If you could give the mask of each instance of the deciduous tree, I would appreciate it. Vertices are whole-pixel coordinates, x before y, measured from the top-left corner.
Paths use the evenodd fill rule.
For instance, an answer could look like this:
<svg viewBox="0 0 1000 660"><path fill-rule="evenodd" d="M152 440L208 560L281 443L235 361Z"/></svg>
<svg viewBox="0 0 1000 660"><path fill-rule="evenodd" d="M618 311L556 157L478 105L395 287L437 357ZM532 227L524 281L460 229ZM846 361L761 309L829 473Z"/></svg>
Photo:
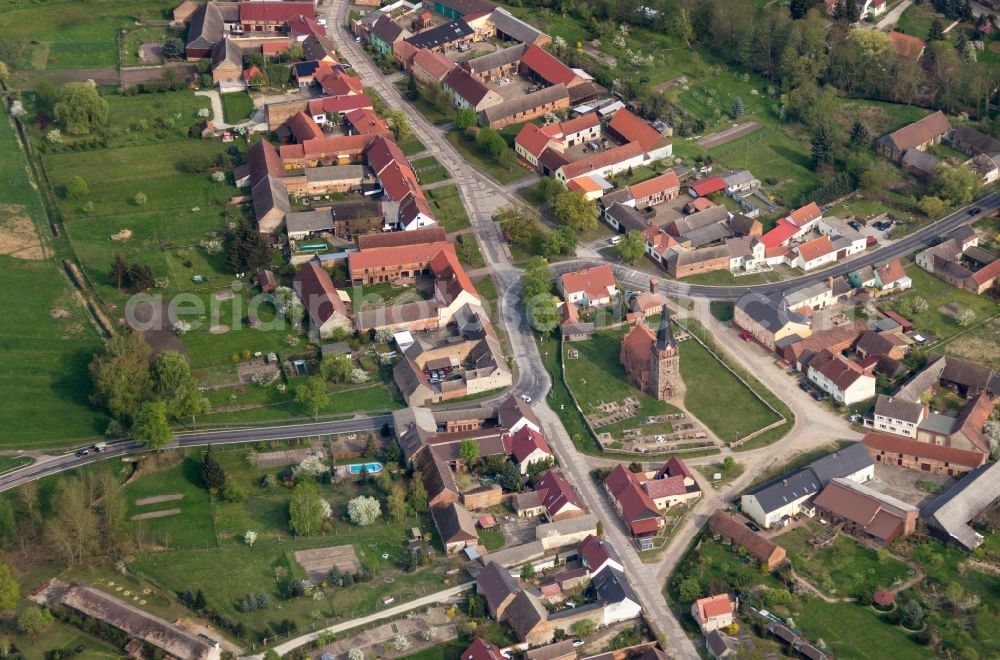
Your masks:
<svg viewBox="0 0 1000 660"><path fill-rule="evenodd" d="M641 233L633 230L627 233L626 235L616 247L616 251L619 258L623 261L627 263L633 264L639 261L645 253L645 241Z"/></svg>
<svg viewBox="0 0 1000 660"><path fill-rule="evenodd" d="M381 508L378 500L373 497L361 495L352 499L348 503L347 510L348 518L355 524L362 527L372 525L381 515Z"/></svg>
<svg viewBox="0 0 1000 660"><path fill-rule="evenodd" d="M347 355L340 353L336 353L328 355L322 359L320 366L320 374L327 380L337 383L341 383L346 382L350 375L353 368L353 362Z"/></svg>
<svg viewBox="0 0 1000 660"><path fill-rule="evenodd" d="M34 642L36 638L47 630L53 620L52 613L48 610L32 606L27 608L18 616L17 623L18 629L25 634Z"/></svg>
<svg viewBox="0 0 1000 660"><path fill-rule="evenodd" d="M223 466L218 462L211 444L203 456L201 472L202 481L205 486L211 493L215 494L221 491L226 485L226 475Z"/></svg>
<svg viewBox="0 0 1000 660"><path fill-rule="evenodd" d="M317 419L320 410L329 405L329 396L325 382L320 376L311 376L304 383L296 387L295 394L295 400L309 411L310 415Z"/></svg>
<svg viewBox="0 0 1000 660"><path fill-rule="evenodd" d="M147 401L142 403L132 425L131 432L134 438L152 449L161 449L170 441L173 435L167 420L166 404L162 401Z"/></svg>
<svg viewBox="0 0 1000 660"><path fill-rule="evenodd" d="M89 82L71 82L64 85L61 91L60 99L53 107L53 114L56 121L66 132L72 135L81 135L89 133L105 126L107 122L109 109L107 101L101 97L95 85Z"/></svg>
<svg viewBox="0 0 1000 660"><path fill-rule="evenodd" d="M390 518L397 523L401 522L406 516L406 492L401 484L396 483L392 488L387 500L387 511Z"/></svg>
<svg viewBox="0 0 1000 660"><path fill-rule="evenodd" d="M310 480L305 480L296 485L292 492L289 502L289 524L292 532L297 536L307 536L315 534L319 531L324 520L325 509L316 484Z"/></svg>
<svg viewBox="0 0 1000 660"><path fill-rule="evenodd" d="M20 595L19 586L12 573L10 566L5 562L0 562L0 612L12 612L16 607Z"/></svg>
<svg viewBox="0 0 1000 660"><path fill-rule="evenodd" d="M108 341L105 351L102 355L95 355L89 367L91 377L94 387L94 393L91 398L94 403L106 407L113 417L129 423L140 408L141 403L151 395L151 380L148 366L150 350L149 346L140 335L130 330L126 330L117 334Z"/></svg>
<svg viewBox="0 0 1000 660"><path fill-rule="evenodd" d="M553 214L559 223L580 232L594 231L597 227L598 210L595 202L586 198L583 193L572 191L566 191L557 196L553 204Z"/></svg>
<svg viewBox="0 0 1000 660"><path fill-rule="evenodd" d="M479 456L479 444L474 440L469 439L461 441L459 455L461 460L465 463L467 467L471 467L475 463Z"/></svg>
<svg viewBox="0 0 1000 660"><path fill-rule="evenodd" d="M68 197L75 200L81 199L89 194L89 187L85 179L78 175L74 175L69 181L66 186L66 192Z"/></svg>

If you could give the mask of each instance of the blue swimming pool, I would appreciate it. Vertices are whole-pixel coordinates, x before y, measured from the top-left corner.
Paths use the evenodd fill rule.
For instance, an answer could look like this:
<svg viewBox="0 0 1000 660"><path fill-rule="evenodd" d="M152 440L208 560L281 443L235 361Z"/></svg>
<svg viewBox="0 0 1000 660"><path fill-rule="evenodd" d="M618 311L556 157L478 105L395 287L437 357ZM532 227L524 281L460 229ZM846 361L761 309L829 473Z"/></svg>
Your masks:
<svg viewBox="0 0 1000 660"><path fill-rule="evenodd" d="M352 464L347 466L349 473L354 474L360 474L364 468L369 474L376 474L382 471L383 465L378 462L370 462L372 463L356 464Z"/></svg>

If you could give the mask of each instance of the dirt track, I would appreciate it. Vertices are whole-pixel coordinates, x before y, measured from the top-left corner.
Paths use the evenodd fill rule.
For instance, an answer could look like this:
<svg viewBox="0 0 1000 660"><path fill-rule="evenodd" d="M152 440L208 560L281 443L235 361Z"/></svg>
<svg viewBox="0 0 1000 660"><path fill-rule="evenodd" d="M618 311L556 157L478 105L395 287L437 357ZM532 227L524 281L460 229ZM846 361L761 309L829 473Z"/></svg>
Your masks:
<svg viewBox="0 0 1000 660"><path fill-rule="evenodd" d="M698 144L705 148L713 148L722 145L758 130L762 126L755 121L748 121L730 127L703 137L698 140Z"/></svg>

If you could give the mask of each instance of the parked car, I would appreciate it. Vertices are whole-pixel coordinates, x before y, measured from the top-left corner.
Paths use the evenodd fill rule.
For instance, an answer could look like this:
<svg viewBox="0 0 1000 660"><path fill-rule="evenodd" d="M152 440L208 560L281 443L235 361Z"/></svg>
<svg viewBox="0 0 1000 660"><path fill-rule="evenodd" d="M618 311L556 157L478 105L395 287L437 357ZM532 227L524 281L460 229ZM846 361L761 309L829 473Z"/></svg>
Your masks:
<svg viewBox="0 0 1000 660"><path fill-rule="evenodd" d="M532 400L531 396L525 395L521 395L521 399L526 403L530 404Z"/></svg>
<svg viewBox="0 0 1000 660"><path fill-rule="evenodd" d="M760 528L757 524L752 521L747 521L745 524L751 531L756 532L761 532Z"/></svg>
<svg viewBox="0 0 1000 660"><path fill-rule="evenodd" d="M614 235L616 236L612 236L609 240L610 245L618 245L623 239L624 238L620 235Z"/></svg>
<svg viewBox="0 0 1000 660"><path fill-rule="evenodd" d="M814 391L810 393L810 394L814 400L818 401L822 401L826 396L826 395L820 392Z"/></svg>
<svg viewBox="0 0 1000 660"><path fill-rule="evenodd" d="M574 648L578 648L584 645L586 643L581 639L575 639L572 641L572 645Z"/></svg>
<svg viewBox="0 0 1000 660"><path fill-rule="evenodd" d="M855 413L855 414L850 415L849 420L852 423L857 423L861 421L862 417L860 414Z"/></svg>
<svg viewBox="0 0 1000 660"><path fill-rule="evenodd" d="M741 332L739 336L743 341L747 342L751 341L751 336L748 332L744 331L742 332Z"/></svg>
<svg viewBox="0 0 1000 660"><path fill-rule="evenodd" d="M354 38L355 43L360 43L362 42L362 38L359 36L358 36Z"/></svg>
<svg viewBox="0 0 1000 660"><path fill-rule="evenodd" d="M811 386L806 382L805 381L801 381L798 386L803 392L810 393L812 390Z"/></svg>

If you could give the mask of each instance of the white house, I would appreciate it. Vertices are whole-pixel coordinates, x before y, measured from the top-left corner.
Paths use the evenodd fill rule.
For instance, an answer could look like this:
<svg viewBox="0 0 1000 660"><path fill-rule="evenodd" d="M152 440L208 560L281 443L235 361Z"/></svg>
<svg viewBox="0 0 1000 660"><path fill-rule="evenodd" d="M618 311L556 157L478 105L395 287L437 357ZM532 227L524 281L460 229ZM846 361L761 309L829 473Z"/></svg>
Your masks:
<svg viewBox="0 0 1000 660"><path fill-rule="evenodd" d="M638 596L634 592L623 572L615 568L610 568L599 573L592 578L591 584L598 601L604 605L602 616L602 624L606 626L636 618L641 615L642 609Z"/></svg>
<svg viewBox="0 0 1000 660"><path fill-rule="evenodd" d="M876 378L864 372L859 365L839 355L824 349L813 358L808 367L807 376L810 381L827 393L838 403L849 406L876 397Z"/></svg>
<svg viewBox="0 0 1000 660"><path fill-rule="evenodd" d="M912 438L916 438L918 427L927 415L927 408L923 403L879 394L876 401L873 418L869 423L866 419L866 425L881 432Z"/></svg>
<svg viewBox="0 0 1000 660"><path fill-rule="evenodd" d="M578 547L578 554L584 567L594 576L609 568L624 572L624 567L616 550L608 541L595 535L590 535L583 540Z"/></svg>
<svg viewBox="0 0 1000 660"><path fill-rule="evenodd" d="M697 622L703 634L728 627L734 622L734 614L740 604L737 597L724 593L700 599L692 604L691 611L692 616Z"/></svg>
<svg viewBox="0 0 1000 660"><path fill-rule="evenodd" d="M791 265L800 268L806 272L834 262L837 258L837 252L830 237L823 235L805 242L793 248L795 257Z"/></svg>
<svg viewBox="0 0 1000 660"><path fill-rule="evenodd" d="M565 301L582 306L594 307L609 304L617 292L615 277L610 265L605 264L600 266L565 273L559 277L558 284L559 290Z"/></svg>
<svg viewBox="0 0 1000 660"><path fill-rule="evenodd" d="M822 281L799 289L789 293L784 296L784 300L789 309L798 310L806 307L815 310L824 309L833 303L836 299L830 286L826 281Z"/></svg>
<svg viewBox="0 0 1000 660"><path fill-rule="evenodd" d="M524 426L514 433L506 434L503 438L505 451L511 455L518 467L522 475L528 474L529 468L532 464L546 461L554 458L554 455L540 432L534 430L526 426Z"/></svg>

